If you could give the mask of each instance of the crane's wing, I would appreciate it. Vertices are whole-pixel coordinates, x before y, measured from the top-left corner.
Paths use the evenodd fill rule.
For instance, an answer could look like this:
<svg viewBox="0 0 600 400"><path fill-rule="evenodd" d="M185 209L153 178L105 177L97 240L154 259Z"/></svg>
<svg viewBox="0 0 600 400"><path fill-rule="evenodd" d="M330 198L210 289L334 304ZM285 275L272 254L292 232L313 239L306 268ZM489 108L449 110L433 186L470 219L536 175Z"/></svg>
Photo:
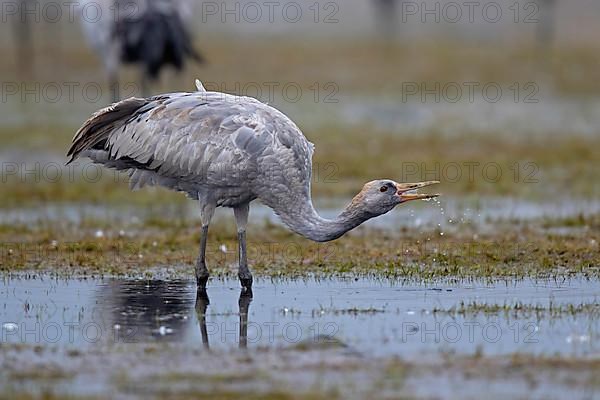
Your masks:
<svg viewBox="0 0 600 400"><path fill-rule="evenodd" d="M213 185L221 187L245 185L256 173L256 157L274 144L277 137L264 104L246 97L243 102L236 97L216 92L197 92L168 94L146 99L132 98L117 103L94 114L77 132L68 154L71 158L69 162L80 156L88 156L94 161L119 170L131 169L131 187L136 188L148 183L154 184L158 183L179 190L186 191L186 183Z"/></svg>

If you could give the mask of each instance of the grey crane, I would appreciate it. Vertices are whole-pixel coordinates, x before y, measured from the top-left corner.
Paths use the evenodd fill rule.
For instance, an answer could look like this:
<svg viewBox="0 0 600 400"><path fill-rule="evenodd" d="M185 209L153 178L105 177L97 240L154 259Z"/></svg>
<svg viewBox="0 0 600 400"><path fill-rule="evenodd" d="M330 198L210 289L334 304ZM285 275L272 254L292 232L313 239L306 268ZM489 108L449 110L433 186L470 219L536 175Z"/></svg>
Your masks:
<svg viewBox="0 0 600 400"><path fill-rule="evenodd" d="M439 195L416 193L416 189L440 182L398 183L390 179L381 179L368 182L336 218L326 219L320 216L314 208L311 197L311 181L313 146L294 123L280 111L253 98L208 91L197 81L198 92L165 94L147 98L129 98L101 110L92 115L77 132L68 153L69 163L78 157L86 156L94 162L118 170L129 170L131 188L136 189L148 185L158 185L185 193L191 198L199 201L202 230L199 256L196 263L196 277L199 288L205 288L209 275L205 260L208 229L216 207L228 207L233 209L237 225L239 248L239 277L242 288L251 289L252 277L247 264L246 245L246 229L250 203L257 199L272 209L291 230L313 241L322 242L334 240L371 218L387 213L399 204L412 200L433 198Z"/></svg>
<svg viewBox="0 0 600 400"><path fill-rule="evenodd" d="M192 41L185 23L191 14L191 3L187 0L84 0L78 3L84 32L90 44L98 54L105 68L114 102L119 100L119 90L118 71L121 64L136 64L142 67L141 92L147 94L149 82L157 79L162 68L170 64L180 71L188 57L202 63L203 57L193 48Z"/></svg>

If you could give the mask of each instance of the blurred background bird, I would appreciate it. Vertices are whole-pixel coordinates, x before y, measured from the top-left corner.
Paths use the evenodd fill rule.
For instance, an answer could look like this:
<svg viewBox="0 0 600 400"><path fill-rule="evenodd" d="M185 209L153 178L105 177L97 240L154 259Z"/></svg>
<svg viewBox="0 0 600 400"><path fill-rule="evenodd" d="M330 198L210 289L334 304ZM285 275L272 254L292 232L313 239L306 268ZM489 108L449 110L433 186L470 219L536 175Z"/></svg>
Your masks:
<svg viewBox="0 0 600 400"><path fill-rule="evenodd" d="M80 15L86 38L101 59L107 76L114 101L119 100L120 96L118 75L121 64L137 64L141 70L140 86L142 95L149 95L150 83L157 80L162 69L168 65L180 70L184 67L186 60L190 59L200 63L205 59L193 48L192 39L187 28L186 16L190 15L188 0L85 0L80 3L81 11ZM83 10L92 2L96 10L101 10L101 18L89 17Z"/></svg>

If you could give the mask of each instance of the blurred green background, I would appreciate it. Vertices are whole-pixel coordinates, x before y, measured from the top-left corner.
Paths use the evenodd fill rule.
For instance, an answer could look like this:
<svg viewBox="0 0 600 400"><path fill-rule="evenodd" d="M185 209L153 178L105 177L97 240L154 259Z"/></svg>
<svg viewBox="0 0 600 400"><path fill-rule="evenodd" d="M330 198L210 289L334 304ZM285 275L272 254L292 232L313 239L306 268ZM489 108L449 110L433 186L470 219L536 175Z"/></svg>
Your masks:
<svg viewBox="0 0 600 400"><path fill-rule="evenodd" d="M275 2L272 6L259 2L191 2L188 22L196 47L208 61L204 64L189 63L181 74L169 69L152 88L153 93L192 90L194 78L200 78L208 89L253 96L280 108L292 118L316 145L314 188L316 197L322 199L346 199L358 191L364 181L379 177L408 181L437 178L443 182L440 190L451 198L509 197L517 200L558 203L575 199L591 200L595 211L600 190L600 100L599 3L591 0L572 2L561 0L475 2L469 7L461 3L441 1L346 0L342 2ZM69 16L68 7L60 6L61 18L56 13L57 2L39 1L27 19L8 8L4 0L0 31L2 91L0 118L2 189L0 204L9 214L12 208L59 203L98 203L117 202L148 204L183 202L183 197L160 189L129 193L124 177L115 182L113 174L105 171L98 179L81 164L72 171L61 169L73 133L92 112L110 103L110 93L100 61L85 39L77 16ZM139 71L132 66L121 69L121 96L139 95Z"/></svg>

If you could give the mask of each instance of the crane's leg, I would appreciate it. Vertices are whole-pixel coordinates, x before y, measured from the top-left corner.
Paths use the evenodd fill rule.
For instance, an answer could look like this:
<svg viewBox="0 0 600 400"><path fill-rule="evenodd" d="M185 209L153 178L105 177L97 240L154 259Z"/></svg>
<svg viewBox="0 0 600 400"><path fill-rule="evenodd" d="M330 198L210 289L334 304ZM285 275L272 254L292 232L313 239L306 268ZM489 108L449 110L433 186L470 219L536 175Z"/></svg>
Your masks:
<svg viewBox="0 0 600 400"><path fill-rule="evenodd" d="M249 203L247 203L238 207L234 208L234 213L236 221L238 232L239 256L239 272L238 274L243 290L247 291L251 290L252 284L252 276L248 267L247 260L246 237L246 229L249 211Z"/></svg>
<svg viewBox="0 0 600 400"><path fill-rule="evenodd" d="M215 207L211 205L203 205L201 209L201 215L202 231L200 243L200 252L196 264L196 270L195 268L198 290L205 289L209 276L208 270L206 266L205 257L209 224L214 214Z"/></svg>

